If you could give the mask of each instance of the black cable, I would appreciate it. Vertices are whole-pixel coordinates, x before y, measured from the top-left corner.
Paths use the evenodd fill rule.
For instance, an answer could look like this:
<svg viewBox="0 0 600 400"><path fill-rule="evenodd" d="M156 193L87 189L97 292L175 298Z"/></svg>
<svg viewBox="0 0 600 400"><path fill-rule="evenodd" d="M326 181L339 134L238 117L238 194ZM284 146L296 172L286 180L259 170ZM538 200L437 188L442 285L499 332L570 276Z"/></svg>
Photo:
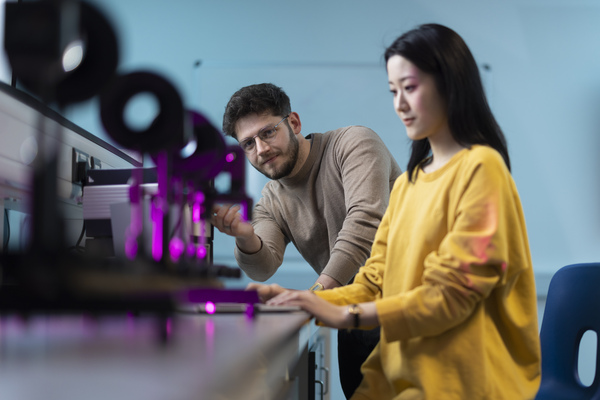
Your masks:
<svg viewBox="0 0 600 400"><path fill-rule="evenodd" d="M86 231L85 226L85 220L83 220L82 229L79 237L77 242L75 246L77 248L79 248L85 232Z"/></svg>
<svg viewBox="0 0 600 400"><path fill-rule="evenodd" d="M85 221L83 218L82 229L80 235L75 245L68 248L69 251L75 251L80 253L84 253L85 252L85 248L80 245L83 239L86 229ZM84 194L84 190L87 178L87 171L84 171L84 175L80 177L80 182L82 190L82 199Z"/></svg>
<svg viewBox="0 0 600 400"><path fill-rule="evenodd" d="M5 207L4 212L4 230L3 234L4 240L3 248L4 252L8 252L8 246L10 239L10 223L8 213L8 211Z"/></svg>

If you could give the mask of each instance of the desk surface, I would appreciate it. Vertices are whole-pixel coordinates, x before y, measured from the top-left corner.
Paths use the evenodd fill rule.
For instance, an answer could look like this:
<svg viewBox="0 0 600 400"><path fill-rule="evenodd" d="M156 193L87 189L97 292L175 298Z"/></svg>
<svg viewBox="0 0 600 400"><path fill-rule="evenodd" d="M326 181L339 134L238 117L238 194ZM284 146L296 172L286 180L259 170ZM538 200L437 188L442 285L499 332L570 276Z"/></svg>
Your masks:
<svg viewBox="0 0 600 400"><path fill-rule="evenodd" d="M25 321L13 316L0 318L0 391L2 399L84 399L88 400L101 399L230 399L276 398L285 383L281 376L272 377L266 370L278 369L280 374L306 344L315 326L304 312L258 314L252 319L243 314L226 314L210 315L181 314L165 320L150 316L96 318L76 316L33 317Z"/></svg>

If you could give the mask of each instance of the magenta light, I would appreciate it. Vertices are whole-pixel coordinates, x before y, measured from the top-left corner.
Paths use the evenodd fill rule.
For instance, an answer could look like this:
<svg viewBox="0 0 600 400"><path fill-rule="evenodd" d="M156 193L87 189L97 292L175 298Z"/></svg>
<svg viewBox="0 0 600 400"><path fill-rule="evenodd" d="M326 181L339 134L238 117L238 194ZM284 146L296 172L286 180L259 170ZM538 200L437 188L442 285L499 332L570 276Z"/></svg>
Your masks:
<svg viewBox="0 0 600 400"><path fill-rule="evenodd" d="M253 319L255 315L255 308L253 304L246 304L245 314L248 319Z"/></svg>
<svg viewBox="0 0 600 400"><path fill-rule="evenodd" d="M205 309L208 314L214 314L216 310L216 307L214 303L209 301L205 303Z"/></svg>
<svg viewBox="0 0 600 400"><path fill-rule="evenodd" d="M195 256L196 254L196 247L194 243L191 243L187 245L187 247L186 251L188 256L191 257Z"/></svg>
<svg viewBox="0 0 600 400"><path fill-rule="evenodd" d="M193 204L192 211L192 221L196 223L200 221L201 219L201 207L200 203L197 202Z"/></svg>
<svg viewBox="0 0 600 400"><path fill-rule="evenodd" d="M142 217L141 219L142 210L140 204L134 202L135 196L132 195L132 201L130 210L131 214L130 224L125 234L126 235L125 246L125 251L126 257L132 260L136 258L138 251L138 237L142 231Z"/></svg>
<svg viewBox="0 0 600 400"><path fill-rule="evenodd" d="M198 193L195 193L195 198L192 211L192 220L196 223L201 221L202 205L205 201L205 197L204 193L200 192L196 192Z"/></svg>
<svg viewBox="0 0 600 400"><path fill-rule="evenodd" d="M137 240L133 237L127 237L125 243L125 253L127 258L133 261L136 257L138 249L138 245Z"/></svg>
<svg viewBox="0 0 600 400"><path fill-rule="evenodd" d="M249 220L248 219L248 209L247 204L243 203L240 204L242 220L245 221Z"/></svg>
<svg viewBox="0 0 600 400"><path fill-rule="evenodd" d="M178 261L182 254L183 254L185 247L185 245L181 239L177 237L172 239L169 245L169 250L172 260L177 261Z"/></svg>
<svg viewBox="0 0 600 400"><path fill-rule="evenodd" d="M232 162L236 159L236 157L235 153L228 153L226 156L226 161L231 163Z"/></svg>
<svg viewBox="0 0 600 400"><path fill-rule="evenodd" d="M171 336L172 332L172 323L171 318L169 318L166 320L166 324L165 328L167 336Z"/></svg>
<svg viewBox="0 0 600 400"><path fill-rule="evenodd" d="M214 322L212 319L208 319L207 321L206 319L205 329L206 335L207 333L207 339L208 337L211 341L213 338L215 329ZM213 349L215 347L213 346L209 346L209 349Z"/></svg>
<svg viewBox="0 0 600 400"><path fill-rule="evenodd" d="M155 261L160 261L162 257L162 226L157 223L155 223L154 229L152 233L152 256Z"/></svg>
<svg viewBox="0 0 600 400"><path fill-rule="evenodd" d="M162 209L153 202L152 207L151 214L151 218L153 222L152 239L152 256L155 261L160 261L162 258L163 250L162 246L163 230L163 222L162 218L163 216Z"/></svg>
<svg viewBox="0 0 600 400"><path fill-rule="evenodd" d="M203 246L199 246L197 250L197 254L196 254L199 259L203 259L206 257L207 253L207 251L205 247Z"/></svg>

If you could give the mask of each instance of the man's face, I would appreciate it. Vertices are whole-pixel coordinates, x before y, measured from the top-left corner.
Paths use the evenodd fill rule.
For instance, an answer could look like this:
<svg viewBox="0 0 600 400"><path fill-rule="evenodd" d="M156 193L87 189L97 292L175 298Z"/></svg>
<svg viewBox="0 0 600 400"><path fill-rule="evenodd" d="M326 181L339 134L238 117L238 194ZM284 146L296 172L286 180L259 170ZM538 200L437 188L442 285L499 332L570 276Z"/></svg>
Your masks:
<svg viewBox="0 0 600 400"><path fill-rule="evenodd" d="M276 116L269 114L253 114L240 119L235 125L238 142L243 142L243 141L254 137L255 145L253 151L245 154L250 162L257 170L270 179L275 180L288 176L293 170L298 160L299 146L298 141L287 120L283 121L282 120L283 116ZM272 129L282 121L277 127L274 136L269 142L265 142L255 135Z"/></svg>

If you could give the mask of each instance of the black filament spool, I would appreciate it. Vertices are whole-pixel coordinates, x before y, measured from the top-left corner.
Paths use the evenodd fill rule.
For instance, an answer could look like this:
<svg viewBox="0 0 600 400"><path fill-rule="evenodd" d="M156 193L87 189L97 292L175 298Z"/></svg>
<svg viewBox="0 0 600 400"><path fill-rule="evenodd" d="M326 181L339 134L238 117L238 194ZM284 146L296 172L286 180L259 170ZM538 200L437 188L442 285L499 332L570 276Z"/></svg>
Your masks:
<svg viewBox="0 0 600 400"><path fill-rule="evenodd" d="M5 33L5 48L14 75L23 87L46 102L56 102L61 106L87 100L98 94L115 73L119 58L118 43L116 34L109 20L95 7L85 2L57 0L53 2L48 1L7 3L6 8L7 17ZM72 71L66 72L61 65L66 40L80 39L84 47L82 62ZM67 9L78 13L74 15L68 15ZM63 37L61 32L71 33Z"/></svg>
<svg viewBox="0 0 600 400"><path fill-rule="evenodd" d="M100 114L103 125L110 137L123 147L152 155L162 151L179 151L188 141L186 112L179 94L172 84L164 78L152 72L140 71L118 76L106 90L100 96ZM157 100L159 107L159 112L147 129L140 130L135 129L128 125L125 119L125 108L130 100L137 95L146 93L150 94Z"/></svg>
<svg viewBox="0 0 600 400"><path fill-rule="evenodd" d="M80 10L81 14L80 29L85 46L84 56L79 66L65 77L58 85L56 89L56 101L61 105L88 100L99 93L115 74L119 60L119 50L117 36L111 24L100 11L87 3L81 1Z"/></svg>
<svg viewBox="0 0 600 400"><path fill-rule="evenodd" d="M191 140L195 142L196 147L193 153L187 156L182 155L181 151L173 152L172 157L172 172L174 176L179 176L188 180L199 182L209 181L213 179L225 168L226 160L225 156L226 150L226 144L222 134L218 129L214 127L206 117L200 113L195 111L188 111L193 128L193 137Z"/></svg>

